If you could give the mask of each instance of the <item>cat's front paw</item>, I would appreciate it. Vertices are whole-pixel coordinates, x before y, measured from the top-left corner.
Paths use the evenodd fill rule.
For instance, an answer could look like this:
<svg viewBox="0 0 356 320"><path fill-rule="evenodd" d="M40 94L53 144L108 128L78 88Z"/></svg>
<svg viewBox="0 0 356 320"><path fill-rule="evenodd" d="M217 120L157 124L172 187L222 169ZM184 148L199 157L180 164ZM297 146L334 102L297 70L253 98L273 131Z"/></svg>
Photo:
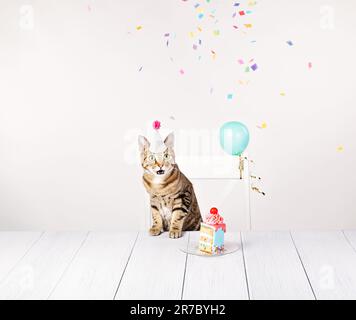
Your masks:
<svg viewBox="0 0 356 320"><path fill-rule="evenodd" d="M161 229L157 227L151 227L149 230L149 234L152 236L157 236L161 234Z"/></svg>
<svg viewBox="0 0 356 320"><path fill-rule="evenodd" d="M182 231L180 230L170 230L169 233L169 237L172 238L180 238L182 235Z"/></svg>

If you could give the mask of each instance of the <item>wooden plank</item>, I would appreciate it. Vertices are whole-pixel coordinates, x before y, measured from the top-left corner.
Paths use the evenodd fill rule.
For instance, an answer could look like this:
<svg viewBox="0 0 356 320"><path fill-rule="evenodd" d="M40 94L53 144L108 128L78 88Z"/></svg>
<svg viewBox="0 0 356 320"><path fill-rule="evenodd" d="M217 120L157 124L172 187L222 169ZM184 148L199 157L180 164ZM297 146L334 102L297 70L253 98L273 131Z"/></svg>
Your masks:
<svg viewBox="0 0 356 320"><path fill-rule="evenodd" d="M247 275L251 299L271 299L269 300L280 299L286 300L293 299L314 299L314 296L301 262L289 232L243 232L242 237Z"/></svg>
<svg viewBox="0 0 356 320"><path fill-rule="evenodd" d="M248 293L242 252L241 248L240 233L228 233L226 235L226 241L233 241L238 243L240 248L237 252L219 257L204 257L192 255L188 255L187 262L183 293L183 299L201 299L205 300L220 299L248 299ZM199 236L199 232L191 232L189 242L192 243L198 243Z"/></svg>
<svg viewBox="0 0 356 320"><path fill-rule="evenodd" d="M9 274L0 285L0 299L47 299L85 239L87 234L86 232L62 232L58 233L52 232L50 233L45 233Z"/></svg>
<svg viewBox="0 0 356 320"><path fill-rule="evenodd" d="M113 299L137 236L137 233L91 232L87 239L51 296L50 299L109 299Z"/></svg>
<svg viewBox="0 0 356 320"><path fill-rule="evenodd" d="M42 233L40 232L0 232L0 282L2 281L21 259L40 237Z"/></svg>
<svg viewBox="0 0 356 320"><path fill-rule="evenodd" d="M356 230L348 230L346 231L345 229L344 234L345 236L348 241L353 248L356 253Z"/></svg>
<svg viewBox="0 0 356 320"><path fill-rule="evenodd" d="M307 232L293 232L292 234L317 298L318 299L356 299L356 255L354 250L350 245L344 235L341 231L333 231L321 232L309 231Z"/></svg>
<svg viewBox="0 0 356 320"><path fill-rule="evenodd" d="M185 232L182 238L176 239L170 239L167 232L155 237L150 236L145 232L139 234L136 244L131 256L117 293L115 299L180 299L182 290L183 281L186 259L186 254L180 251L180 248L187 245L189 233Z"/></svg>

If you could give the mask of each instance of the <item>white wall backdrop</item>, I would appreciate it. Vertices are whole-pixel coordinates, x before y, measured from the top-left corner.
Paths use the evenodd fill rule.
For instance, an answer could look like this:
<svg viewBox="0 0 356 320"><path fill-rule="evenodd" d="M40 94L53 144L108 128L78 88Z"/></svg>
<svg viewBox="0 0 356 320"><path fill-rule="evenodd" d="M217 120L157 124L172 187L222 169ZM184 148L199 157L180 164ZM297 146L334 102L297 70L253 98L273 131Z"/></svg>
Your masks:
<svg viewBox="0 0 356 320"><path fill-rule="evenodd" d="M0 230L46 229L101 229L134 230L146 227L148 214L147 198L140 180L141 170L137 161L137 134L146 131L148 123L157 118L176 132L178 162L182 170L194 180L203 213L217 204L232 230L247 229L251 220L253 229L319 228L323 229L356 228L355 190L356 142L355 109L356 34L355 1L281 0L238 1L216 0L161 0L157 1L121 0L62 0L0 0ZM251 137L248 153L255 163L253 171L264 179L260 186L266 193L265 197L252 191L249 212L244 182L238 181L237 162L219 149L217 131L222 123L232 120L240 121L249 126ZM259 66L256 71L245 72L246 63L251 59Z"/></svg>

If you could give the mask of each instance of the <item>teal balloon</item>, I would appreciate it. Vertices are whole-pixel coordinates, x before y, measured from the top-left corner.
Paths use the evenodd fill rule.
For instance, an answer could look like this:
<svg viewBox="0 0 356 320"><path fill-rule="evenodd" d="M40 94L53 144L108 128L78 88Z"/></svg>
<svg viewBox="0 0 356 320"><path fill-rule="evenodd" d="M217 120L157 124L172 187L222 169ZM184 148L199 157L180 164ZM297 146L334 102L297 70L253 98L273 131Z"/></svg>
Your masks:
<svg viewBox="0 0 356 320"><path fill-rule="evenodd" d="M232 121L224 124L220 129L220 143L222 148L228 153L232 155L237 156L241 155L248 145L249 141L249 132L247 127L243 123Z"/></svg>

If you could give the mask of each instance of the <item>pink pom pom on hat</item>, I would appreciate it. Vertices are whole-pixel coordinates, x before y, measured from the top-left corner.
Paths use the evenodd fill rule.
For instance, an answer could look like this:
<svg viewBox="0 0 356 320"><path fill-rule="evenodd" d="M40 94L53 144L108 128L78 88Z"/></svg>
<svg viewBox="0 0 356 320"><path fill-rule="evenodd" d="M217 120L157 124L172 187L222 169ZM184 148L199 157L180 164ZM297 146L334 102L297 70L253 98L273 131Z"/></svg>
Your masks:
<svg viewBox="0 0 356 320"><path fill-rule="evenodd" d="M156 120L153 122L153 127L155 130L159 130L161 126L161 125L160 121Z"/></svg>

